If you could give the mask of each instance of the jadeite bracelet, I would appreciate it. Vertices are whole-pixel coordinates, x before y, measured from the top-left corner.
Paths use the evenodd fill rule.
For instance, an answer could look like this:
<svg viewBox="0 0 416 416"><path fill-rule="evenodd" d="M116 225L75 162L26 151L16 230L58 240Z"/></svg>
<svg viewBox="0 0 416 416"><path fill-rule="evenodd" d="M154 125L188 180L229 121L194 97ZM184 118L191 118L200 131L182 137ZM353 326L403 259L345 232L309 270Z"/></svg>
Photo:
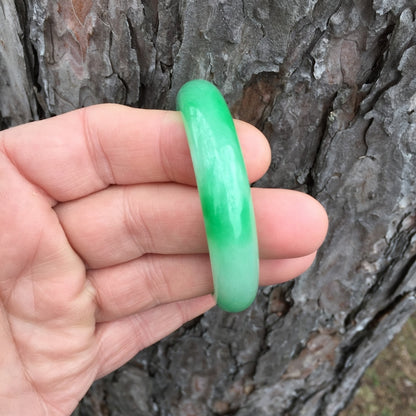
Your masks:
<svg viewBox="0 0 416 416"><path fill-rule="evenodd" d="M249 182L234 124L226 103L220 92L213 84L203 80L194 80L185 84L180 90L177 97L177 105L183 118L201 202L208 244L214 283L214 292L217 304L227 312L238 312L248 308L255 298L258 289L259 271L259 259L256 227Z"/></svg>

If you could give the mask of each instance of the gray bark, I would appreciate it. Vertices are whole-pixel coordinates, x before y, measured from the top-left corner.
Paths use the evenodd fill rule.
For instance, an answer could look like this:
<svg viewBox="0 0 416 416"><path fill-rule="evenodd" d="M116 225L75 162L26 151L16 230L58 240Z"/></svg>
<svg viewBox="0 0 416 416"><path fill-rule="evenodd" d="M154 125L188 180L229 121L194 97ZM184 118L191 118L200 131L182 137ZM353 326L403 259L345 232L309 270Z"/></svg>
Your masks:
<svg viewBox="0 0 416 416"><path fill-rule="evenodd" d="M241 314L228 314L215 309L139 354L124 367L94 384L74 415L242 415L320 415L333 416L347 404L363 372L416 309L416 201L416 47L415 0L289 0L179 0L103 0L99 1L3 0L0 5L0 124L6 127L100 102L116 102L138 107L173 109L176 92L187 79L207 78L222 90L235 116L257 125L269 138L273 153L271 168L257 186L293 188L310 193L326 207L331 222L328 237L312 269L292 283L260 289L255 305Z"/></svg>

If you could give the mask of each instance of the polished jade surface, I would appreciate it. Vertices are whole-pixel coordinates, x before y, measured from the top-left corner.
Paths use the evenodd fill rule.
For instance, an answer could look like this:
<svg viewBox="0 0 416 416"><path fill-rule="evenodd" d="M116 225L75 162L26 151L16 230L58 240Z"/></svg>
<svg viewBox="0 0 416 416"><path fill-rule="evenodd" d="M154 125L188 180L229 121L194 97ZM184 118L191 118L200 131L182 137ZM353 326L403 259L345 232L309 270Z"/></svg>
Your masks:
<svg viewBox="0 0 416 416"><path fill-rule="evenodd" d="M220 92L213 84L203 80L194 80L185 84L180 90L177 97L177 105L182 114L192 158L204 219L214 283L214 292L217 304L226 311L237 312L246 309L254 300L258 289L259 271L259 261L257 235L249 182L239 143L232 118L226 103Z"/></svg>

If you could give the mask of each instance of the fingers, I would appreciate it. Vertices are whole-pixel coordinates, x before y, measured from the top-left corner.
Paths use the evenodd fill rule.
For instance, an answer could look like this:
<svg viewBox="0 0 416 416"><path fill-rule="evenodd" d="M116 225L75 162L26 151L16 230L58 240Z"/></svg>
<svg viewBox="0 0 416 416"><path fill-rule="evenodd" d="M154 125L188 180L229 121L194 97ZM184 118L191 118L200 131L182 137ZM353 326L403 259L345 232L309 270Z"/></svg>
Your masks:
<svg viewBox="0 0 416 416"><path fill-rule="evenodd" d="M0 145L17 168L29 181L44 190L57 201L66 201L79 198L105 188L111 184L128 184L171 181L188 184L194 184L193 169L184 129L179 113L173 112L149 110L141 110L115 105L97 105L45 120L24 125L4 131L0 139ZM249 177L252 182L261 177L267 169L270 161L270 149L266 139L257 129L247 123L235 121Z"/></svg>
<svg viewBox="0 0 416 416"><path fill-rule="evenodd" d="M136 260L109 268L89 271L87 276L95 289L97 306L96 317L97 322L111 321L149 309L159 305L193 298L202 296L213 292L212 274L208 255L179 255L175 256L155 255L146 255ZM261 260L260 265L260 285L270 285L280 283L296 277L303 273L312 263L315 257L315 253L303 257L291 259Z"/></svg>
<svg viewBox="0 0 416 416"><path fill-rule="evenodd" d="M166 304L145 311L141 313L129 316L116 321L103 323L97 325L96 335L100 351L97 356L99 361L98 366L99 370L96 378L102 377L118 368L144 348L156 342L169 334L181 326L188 321L202 314L214 306L215 303L211 295L180 302Z"/></svg>
<svg viewBox="0 0 416 416"><path fill-rule="evenodd" d="M146 260L155 264L162 259L162 263L155 268L165 267L166 279L152 273L157 282L152 282L150 277L142 276L142 268L140 264L117 266L107 274L97 275L93 279L98 286L100 305L107 305L98 311L98 320L106 321L97 324L96 334L100 352L99 357L97 378L102 377L118 368L143 349L166 336L190 320L204 313L215 305L212 295L198 296L212 290L209 273L209 259L205 256L192 256L166 260L166 256L158 256L158 259ZM299 273L313 261L314 254L303 259L281 260L267 260L261 263L261 284L277 283L279 277L290 278L288 272ZM172 296L181 299L189 296L189 300L173 301ZM153 295L153 299L144 293L149 289ZM152 307L156 304L167 300L171 302ZM140 309L145 303L149 309ZM155 265L143 267L150 270ZM136 277L131 280L129 273ZM175 273L175 267L181 267ZM172 270L175 274L169 275ZM181 272L186 274L181 277Z"/></svg>
<svg viewBox="0 0 416 416"><path fill-rule="evenodd" d="M264 259L260 261L260 285L265 286L278 284L296 278L306 271L313 263L316 256L316 252L300 257L285 259Z"/></svg>
<svg viewBox="0 0 416 416"><path fill-rule="evenodd" d="M162 254L184 254L207 253L207 246L198 194L195 188L176 184L160 184L125 187L114 187L83 199L58 206L56 210L61 223L72 246L91 268L103 268L130 261L147 253ZM286 190L252 189L259 241L260 254L262 258L282 258L301 257L316 251L324 239L327 228L327 219L324 209L316 200L302 193Z"/></svg>
<svg viewBox="0 0 416 416"><path fill-rule="evenodd" d="M107 274L95 275L94 280L99 293L99 306L107 305L97 313L98 320L106 321L97 324L96 334L99 347L99 357L97 378L102 377L121 366L141 350L166 336L188 321L198 316L213 307L215 302L211 295L193 297L212 289L209 274L209 261L207 257L200 255L167 260L165 256L160 256L156 259L148 260L156 264L160 259L164 263L156 266L157 269L164 267L165 278L152 274L156 279L156 283L149 277L141 276L141 264L117 266ZM261 284L277 283L276 276L290 278L288 272L301 271L313 261L314 254L301 259L281 260L266 260L261 263ZM172 301L177 294L180 300L189 295L189 300ZM168 300L171 302L152 307L152 305ZM154 298L143 293L150 290ZM149 309L140 309L145 303ZM149 270L149 265L143 268ZM174 274L168 275L172 270ZM181 277L181 272L186 274ZM183 291L178 294L178 289ZM179 270L174 271L177 266Z"/></svg>

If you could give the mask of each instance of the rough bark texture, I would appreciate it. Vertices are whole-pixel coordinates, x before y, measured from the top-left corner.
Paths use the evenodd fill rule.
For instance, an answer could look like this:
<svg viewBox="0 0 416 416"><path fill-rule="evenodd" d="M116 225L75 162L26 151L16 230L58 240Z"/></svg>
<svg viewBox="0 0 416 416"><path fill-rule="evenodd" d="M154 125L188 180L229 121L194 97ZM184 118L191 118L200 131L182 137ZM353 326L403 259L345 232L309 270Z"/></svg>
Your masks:
<svg viewBox="0 0 416 416"><path fill-rule="evenodd" d="M123 368L96 383L73 415L150 415L171 416L210 415L267 416L290 415L336 415L348 401L362 373L416 308L416 201L416 47L415 0L224 0L99 0L2 0L0 6L0 121L2 128L100 102L117 102L140 107L173 108L177 90L185 81L196 77L210 79L222 90L235 116L259 126L269 138L273 152L272 166L258 186L294 188L308 192L322 202L330 216L330 232L313 268L293 283L261 289L256 302L247 312L231 315L215 309L137 356Z"/></svg>

